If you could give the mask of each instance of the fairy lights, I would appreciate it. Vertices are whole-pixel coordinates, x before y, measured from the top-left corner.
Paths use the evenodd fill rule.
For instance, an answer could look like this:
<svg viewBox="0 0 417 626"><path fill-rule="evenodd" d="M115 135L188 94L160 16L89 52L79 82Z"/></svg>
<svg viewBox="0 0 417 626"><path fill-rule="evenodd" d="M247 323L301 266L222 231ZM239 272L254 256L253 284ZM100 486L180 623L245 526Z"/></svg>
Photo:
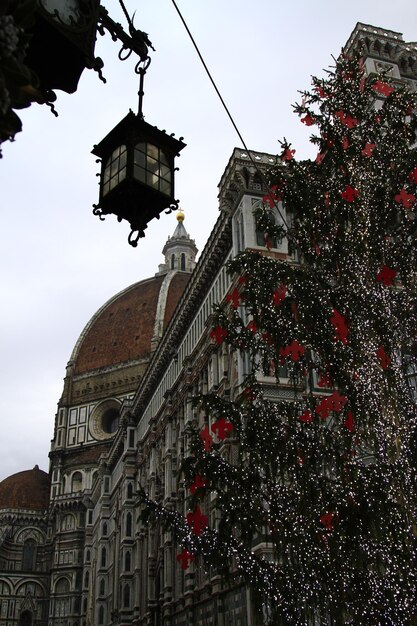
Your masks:
<svg viewBox="0 0 417 626"><path fill-rule="evenodd" d="M233 401L212 394L199 398L200 406L216 427L196 432L185 472L191 492L189 516L167 510L143 495L149 514L172 528L184 551L178 555L179 567L188 568L194 555L220 571L234 567L252 591L260 611L267 606L268 624L411 624L416 620L417 576L416 544L417 538L417 413L408 384L404 356L415 367L417 333L416 244L417 176L417 95L391 84L384 75L365 80L362 60L356 58L340 58L325 80L313 78L313 87L294 108L302 123L318 132L310 138L319 150L316 160L298 161L290 143L282 143L282 165L271 173L270 188L259 223L271 237L280 235L268 221L268 206L282 199L291 225L286 237L300 262L245 251L230 263L230 272L242 278L218 311L211 335L214 347L248 354L253 371ZM284 362L293 385L292 399L270 401L258 379L263 363L272 363L277 374ZM213 529L206 495L211 492L219 524ZM255 546L263 544L270 549L269 561Z"/></svg>

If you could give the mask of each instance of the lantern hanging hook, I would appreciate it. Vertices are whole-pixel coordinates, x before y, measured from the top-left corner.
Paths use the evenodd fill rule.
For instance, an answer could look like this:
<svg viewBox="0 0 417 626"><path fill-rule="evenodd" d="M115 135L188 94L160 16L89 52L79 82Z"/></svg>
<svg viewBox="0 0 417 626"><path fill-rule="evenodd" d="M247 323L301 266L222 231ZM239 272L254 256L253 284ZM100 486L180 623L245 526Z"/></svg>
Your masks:
<svg viewBox="0 0 417 626"><path fill-rule="evenodd" d="M138 106L138 116L140 119L144 119L142 108L143 108L144 84L144 78L146 71L149 66L151 60L149 56L148 58L144 63L140 62L136 65L135 72L138 73L140 78L139 83L139 88L138 95L139 99Z"/></svg>
<svg viewBox="0 0 417 626"><path fill-rule="evenodd" d="M138 29L136 29L133 22L135 13L131 19L124 4L123 0L119 0L119 3L124 13L129 26L129 32L131 39L130 46L129 44L130 51L126 57L130 56L130 52L133 51L140 57L141 62L145 62L149 58L148 51L150 47L154 52L155 50L152 44L147 33ZM123 51L123 47L121 51Z"/></svg>
<svg viewBox="0 0 417 626"><path fill-rule="evenodd" d="M146 32L136 29L134 25L134 20L135 12L131 19L123 1L123 0L119 0L119 3L124 13L129 26L129 31L131 38L132 44L125 56L124 52L127 48L127 46L123 46L119 53L119 58L123 60L127 59L133 50L137 53L140 59L135 67L135 73L140 75L138 97L139 95L138 112L139 118L143 119L143 113L142 109L143 105L144 85L144 76L150 64L151 59L148 53L150 47L154 52L155 50Z"/></svg>

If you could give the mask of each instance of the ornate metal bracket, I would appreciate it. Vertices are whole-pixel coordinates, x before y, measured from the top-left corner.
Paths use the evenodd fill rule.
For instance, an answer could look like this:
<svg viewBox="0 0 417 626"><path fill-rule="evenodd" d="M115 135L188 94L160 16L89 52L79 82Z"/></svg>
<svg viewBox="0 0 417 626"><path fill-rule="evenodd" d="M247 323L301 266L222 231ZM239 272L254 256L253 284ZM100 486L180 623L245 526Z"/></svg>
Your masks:
<svg viewBox="0 0 417 626"><path fill-rule="evenodd" d="M142 226L138 228L131 224L132 229L128 237L128 243L133 247L137 247L139 238L145 237L144 231L147 227L147 224L143 224ZM169 214L173 212L174 210L177 211L179 206L179 200L175 200L163 213ZM100 219L104 219L101 215L97 209L97 205L94 205L93 214L98 215ZM156 219L160 219L160 215L155 215Z"/></svg>
<svg viewBox="0 0 417 626"><path fill-rule="evenodd" d="M109 15L108 11L102 6L100 6L97 27L98 32L103 36L106 29L110 34L114 41L119 41L123 44L118 55L120 60L126 60L134 52L140 59L135 68L135 72L139 75L145 64L145 72L151 60L148 54L149 48L155 51L149 38L147 33L134 28L133 23L129 18L129 35L125 32L121 24L114 21Z"/></svg>

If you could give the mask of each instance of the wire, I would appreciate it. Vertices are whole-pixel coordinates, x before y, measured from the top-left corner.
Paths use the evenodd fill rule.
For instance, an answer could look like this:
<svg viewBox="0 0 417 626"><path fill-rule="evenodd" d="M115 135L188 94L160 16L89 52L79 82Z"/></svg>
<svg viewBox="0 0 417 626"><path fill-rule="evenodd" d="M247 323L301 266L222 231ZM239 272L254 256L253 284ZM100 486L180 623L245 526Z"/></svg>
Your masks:
<svg viewBox="0 0 417 626"><path fill-rule="evenodd" d="M225 110L243 145L246 151L250 152L249 151L239 130L233 119L233 118L221 95L211 74L205 62L193 37L175 1L176 0L172 0L172 2L177 11L179 16L182 21L185 28L192 42L199 57L210 80Z"/></svg>
<svg viewBox="0 0 417 626"><path fill-rule="evenodd" d="M175 0L171 0L188 34L204 68L221 102L235 130L255 169L264 182L270 194L271 199L273 195L266 181L264 173L259 169L250 152L223 98L206 64L189 28L176 3ZM286 228L288 234L289 227L276 202L274 201L275 206Z"/></svg>
<svg viewBox="0 0 417 626"><path fill-rule="evenodd" d="M123 0L119 0L119 3L124 13L128 23L129 27L130 28L134 28L133 25L133 23L130 17L124 4Z"/></svg>

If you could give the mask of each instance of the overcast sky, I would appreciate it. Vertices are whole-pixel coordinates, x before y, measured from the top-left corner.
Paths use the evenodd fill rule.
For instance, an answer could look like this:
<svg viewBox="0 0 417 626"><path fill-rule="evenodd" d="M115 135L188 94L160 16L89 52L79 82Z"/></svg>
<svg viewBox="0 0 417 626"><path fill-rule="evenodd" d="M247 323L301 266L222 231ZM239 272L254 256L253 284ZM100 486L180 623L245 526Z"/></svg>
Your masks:
<svg viewBox="0 0 417 626"><path fill-rule="evenodd" d="M118 61L118 45L107 35L97 40L96 54L104 59L105 86L93 71L84 71L75 95L57 92L59 117L55 119L46 107L35 105L21 112L24 128L13 143L3 144L3 158L0 162L1 254L1 296L0 480L13 473L31 468L36 464L46 471L57 403L61 394L65 368L76 340L91 316L107 299L130 284L155 274L162 259L161 249L176 225L175 214L152 221L136 250L127 245L129 225L110 216L102 223L92 213L92 204L98 200L98 167L90 150L132 109L136 112L138 83L133 61ZM414 0L286 1L274 0L176 0L248 147L275 154L279 151L278 140L287 137L301 158L315 154L308 142L309 132L291 110L300 89L308 88L311 74L321 75L339 53L358 21L401 32L406 41L417 41L417 4ZM176 192L186 216L185 226L201 251L218 214L217 185L234 147L241 144L205 73L171 0L124 0L130 13L136 9L135 26L147 32L156 49L145 80L144 112L146 121L184 138L187 145L178 161ZM126 26L125 19L116 0L103 0L112 18Z"/></svg>

